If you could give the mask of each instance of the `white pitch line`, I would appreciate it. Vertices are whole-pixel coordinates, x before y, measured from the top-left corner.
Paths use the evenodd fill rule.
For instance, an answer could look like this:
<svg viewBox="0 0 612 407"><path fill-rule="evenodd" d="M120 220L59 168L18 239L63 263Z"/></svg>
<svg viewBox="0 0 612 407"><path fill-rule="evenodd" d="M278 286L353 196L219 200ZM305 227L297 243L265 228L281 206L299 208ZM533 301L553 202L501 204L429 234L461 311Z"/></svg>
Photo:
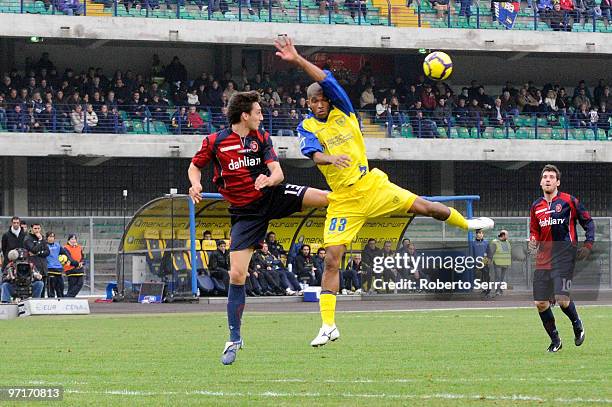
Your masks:
<svg viewBox="0 0 612 407"><path fill-rule="evenodd" d="M316 380L311 380L299 378L273 379L241 380L238 382L245 383L250 383L254 382L263 383L322 383L354 384L365 383L377 383L375 384L434 382L443 383L477 383L502 381L531 382L534 380L543 380L540 378L523 378L501 377L487 377L485 378L458 378L454 379L436 378L417 378L381 379L372 379L366 378L347 380L338 379ZM606 380L601 378L585 379L568 379L546 378L545 380L551 383L581 383L606 382Z"/></svg>
<svg viewBox="0 0 612 407"><path fill-rule="evenodd" d="M590 398L562 398L548 399L540 396L516 395L473 395L442 393L426 394L403 394L369 393L362 394L358 393L320 393L306 392L302 393L294 392L273 392L269 391L257 393L255 392L227 392L221 391L199 390L182 392L174 391L164 391L160 392L152 391L118 390L90 391L67 389L64 393L71 394L85 394L108 395L135 396L188 396L225 397L252 397L275 398L295 398L297 397L308 398L316 397L321 398L339 397L343 398L356 399L372 398L381 399L414 399L429 400L434 399L457 400L526 401L569 403L589 403L612 404L612 399Z"/></svg>

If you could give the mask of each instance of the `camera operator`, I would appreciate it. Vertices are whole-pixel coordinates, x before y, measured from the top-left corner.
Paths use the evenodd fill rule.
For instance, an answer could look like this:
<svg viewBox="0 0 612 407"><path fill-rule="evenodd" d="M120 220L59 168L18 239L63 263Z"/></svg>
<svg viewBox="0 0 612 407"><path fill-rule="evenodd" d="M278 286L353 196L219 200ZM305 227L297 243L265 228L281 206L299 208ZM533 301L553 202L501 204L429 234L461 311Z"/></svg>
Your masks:
<svg viewBox="0 0 612 407"><path fill-rule="evenodd" d="M42 276L42 281L44 285L48 287L47 281L47 263L46 258L50 253L46 240L42 233L42 228L40 223L32 223L31 232L24 238L24 248L29 252L29 256L28 260L34 264L37 270Z"/></svg>
<svg viewBox="0 0 612 407"><path fill-rule="evenodd" d="M0 297L1 303L10 303L12 298L16 293L17 281L17 277L18 266L23 265L27 265L31 274L26 277L31 278L32 298L40 298L45 285L42 281L42 276L37 270L34 264L26 258L27 252L22 249L13 249L8 254L7 258L8 262L2 275L2 280Z"/></svg>

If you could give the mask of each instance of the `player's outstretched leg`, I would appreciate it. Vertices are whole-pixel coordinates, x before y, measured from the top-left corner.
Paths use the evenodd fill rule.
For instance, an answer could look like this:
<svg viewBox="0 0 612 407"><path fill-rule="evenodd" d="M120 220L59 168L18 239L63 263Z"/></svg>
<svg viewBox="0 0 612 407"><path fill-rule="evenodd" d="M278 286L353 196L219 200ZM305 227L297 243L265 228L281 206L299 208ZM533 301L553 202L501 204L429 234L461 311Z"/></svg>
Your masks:
<svg viewBox="0 0 612 407"><path fill-rule="evenodd" d="M322 326L317 335L311 342L311 346L315 347L322 346L331 341L337 340L340 336L339 331L336 326L335 319L336 294L339 289L339 274L340 262L345 250L345 246L341 245L326 247L325 269L322 277L322 281L321 285L322 289L319 302L322 322Z"/></svg>
<svg viewBox="0 0 612 407"><path fill-rule="evenodd" d="M245 307L246 297L245 283L248 273L248 266L253 251L249 249L230 252L230 262L231 266L230 273L230 286L228 291L227 314L230 336L229 341L225 343L224 349L222 354L221 361L224 365L229 365L235 362L238 350L243 347L243 342L240 331L242 315Z"/></svg>
<svg viewBox="0 0 612 407"><path fill-rule="evenodd" d="M575 346L581 346L585 339L585 333L583 325L581 320L578 315L575 305L575 303L571 300L567 301L558 301L561 309L570 320L571 321L575 337Z"/></svg>
<svg viewBox="0 0 612 407"><path fill-rule="evenodd" d="M550 352L557 352L562 349L562 344L556 327L554 315L548 301L535 301L536 306L538 309L539 315L545 329L551 339L551 343L546 351Z"/></svg>
<svg viewBox="0 0 612 407"><path fill-rule="evenodd" d="M438 220L443 221L453 226L466 230L476 230L480 229L485 230L494 228L494 222L492 219L485 217L466 219L455 209L451 207L448 207L438 202L432 202L419 197L417 197L410 207L409 212L424 216L431 217Z"/></svg>

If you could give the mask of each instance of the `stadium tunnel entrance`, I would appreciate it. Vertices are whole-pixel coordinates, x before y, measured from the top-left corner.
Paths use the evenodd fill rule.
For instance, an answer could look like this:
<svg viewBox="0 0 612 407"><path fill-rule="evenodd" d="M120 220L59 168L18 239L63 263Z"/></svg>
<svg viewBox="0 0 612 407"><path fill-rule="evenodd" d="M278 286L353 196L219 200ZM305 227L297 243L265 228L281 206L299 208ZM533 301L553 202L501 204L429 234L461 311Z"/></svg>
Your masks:
<svg viewBox="0 0 612 407"><path fill-rule="evenodd" d="M229 244L231 223L228 211L229 204L217 193L203 193L203 200L195 205L186 194L169 194L150 201L137 210L126 227L120 242L117 258L117 293L114 300L141 301L146 294L140 291L144 283L157 284L158 289L163 283L163 299L168 302L176 300L197 300L198 275L207 272L209 253L217 249L216 241L225 240ZM278 241L287 251L296 242L309 244L313 253L323 245L323 229L325 222L326 208L308 209L285 218L271 221L268 230L275 232ZM379 241L390 241L395 248L401 241L415 215L405 213L395 213L387 217L370 219L362 228L346 252L361 251L371 237ZM433 201L444 202L461 200L467 202L467 216L472 217L472 201L480 200L478 196L424 197ZM204 231L210 231L213 240L203 240ZM162 301L158 293L151 300Z"/></svg>

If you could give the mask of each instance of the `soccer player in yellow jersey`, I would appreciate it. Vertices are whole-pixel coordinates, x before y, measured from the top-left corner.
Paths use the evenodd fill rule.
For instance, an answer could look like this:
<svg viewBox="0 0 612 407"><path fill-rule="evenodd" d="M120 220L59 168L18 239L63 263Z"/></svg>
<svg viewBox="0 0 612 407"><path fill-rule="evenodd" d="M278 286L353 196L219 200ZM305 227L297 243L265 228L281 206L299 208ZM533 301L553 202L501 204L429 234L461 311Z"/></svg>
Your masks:
<svg viewBox="0 0 612 407"><path fill-rule="evenodd" d="M488 218L465 219L459 212L440 203L430 202L390 182L383 171L369 168L364 140L355 111L346 93L330 72L322 70L299 55L290 38L284 37L275 41L278 57L302 69L315 81L307 90L308 104L312 114L301 122L298 128L302 153L314 161L324 176L332 191L328 196L329 203L324 230L324 245L327 251L320 300L320 308L323 325L311 346L321 346L340 337L334 321L335 314L336 294L339 288L339 273L340 262L348 244L353 241L360 229L368 219L387 215L399 211L403 211L434 218L465 230L488 229L493 227L493 221Z"/></svg>

